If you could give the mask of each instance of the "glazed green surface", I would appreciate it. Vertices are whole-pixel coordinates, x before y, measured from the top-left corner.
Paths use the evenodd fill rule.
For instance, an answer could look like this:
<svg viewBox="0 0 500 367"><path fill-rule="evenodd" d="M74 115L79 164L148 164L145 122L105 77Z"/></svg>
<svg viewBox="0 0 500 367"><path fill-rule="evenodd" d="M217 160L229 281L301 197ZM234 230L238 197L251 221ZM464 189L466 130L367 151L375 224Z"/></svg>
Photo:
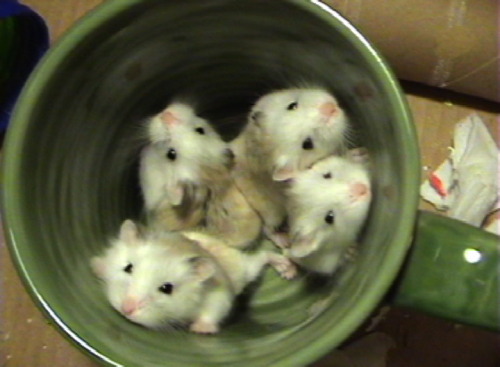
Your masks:
<svg viewBox="0 0 500 367"><path fill-rule="evenodd" d="M10 251L29 292L52 321L77 345L104 364L134 366L305 366L341 343L372 311L395 278L410 243L418 200L419 162L416 136L407 106L397 82L375 50L353 27L335 13L315 1L213 0L170 1L162 0L109 0L73 28L47 56L29 82L16 109L5 147L3 204ZM131 324L111 309L89 267L88 258L102 250L123 219L138 216L141 203L137 180L137 157L142 119L163 107L175 94L196 102L199 113L211 119L224 137L231 138L242 128L246 111L259 95L276 88L318 83L334 92L352 120L356 141L369 149L375 167L373 181L374 203L362 238L359 259L321 287L306 276L289 283L268 272L251 297L248 311L239 313L217 336L201 336L185 333L159 333Z"/></svg>
<svg viewBox="0 0 500 367"><path fill-rule="evenodd" d="M418 217L414 245L410 252L410 259L403 273L402 280L395 300L397 304L412 307L431 314L460 322L488 328L496 330L500 330L499 261L500 237L464 223L427 212L421 212ZM476 258L466 256L470 250L478 252L481 257Z"/></svg>

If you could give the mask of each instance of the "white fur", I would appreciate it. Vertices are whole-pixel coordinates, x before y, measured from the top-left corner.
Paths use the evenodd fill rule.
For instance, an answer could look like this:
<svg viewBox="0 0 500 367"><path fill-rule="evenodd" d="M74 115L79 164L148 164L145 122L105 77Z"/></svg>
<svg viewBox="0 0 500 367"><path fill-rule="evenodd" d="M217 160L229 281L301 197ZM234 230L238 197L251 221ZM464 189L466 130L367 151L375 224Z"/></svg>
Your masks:
<svg viewBox="0 0 500 367"><path fill-rule="evenodd" d="M147 128L150 142L141 153L139 177L145 204L146 211L167 210L184 205L191 206L184 211L195 211L202 206L207 197L208 191L203 186L204 173L213 168L227 164L227 145L207 121L197 116L191 106L180 103L172 103L160 113L148 120ZM162 114L168 111L177 119L177 123L169 124L162 119ZM171 160L166 157L167 153L170 149L174 149L177 155L176 160ZM175 229L183 229L177 225L166 223L166 228ZM203 128L204 134L197 133L196 128ZM176 217L170 213L163 217Z"/></svg>
<svg viewBox="0 0 500 367"><path fill-rule="evenodd" d="M152 144L144 148L141 157L141 184L143 188L146 210L155 212L150 223L164 229L177 230L193 228L205 219L207 230L225 238L228 244L242 248L250 244L260 234L261 220L236 187L231 176L230 167L232 159L228 146L206 121L196 116L190 106L176 103L169 106L161 113L151 119L149 126L150 139ZM179 123L169 124L162 120L162 115L166 111L179 118ZM173 147L179 154L176 160L172 161L165 157L166 152ZM201 127L205 130L202 136L194 130Z"/></svg>
<svg viewBox="0 0 500 367"><path fill-rule="evenodd" d="M132 221L127 220L122 224L118 238L111 241L111 245L104 254L93 258L91 262L94 273L104 281L107 297L112 306L131 321L150 328L163 328L170 324L189 323L191 331L201 333L214 333L218 331L220 322L225 318L231 309L234 298L246 285L257 277L266 264L271 264L285 277L290 278L295 275L295 269L292 263L281 255L261 251L255 254L245 254L236 249L226 246L222 240L197 232L165 232L152 231L141 235ZM173 285L172 294L166 294L159 291L159 287L167 282ZM127 303L133 299L138 306L130 314L124 311ZM133 264L131 274L124 271L128 264Z"/></svg>
<svg viewBox="0 0 500 367"><path fill-rule="evenodd" d="M206 288L203 281L197 280L193 267L188 259L205 255L195 246L177 233L165 233L160 236L150 235L143 237L137 234L132 238L127 239L123 236L125 221L118 239L114 239L109 247L103 255L92 259L93 268L96 275L104 281L108 299L113 307L119 312L123 314L123 306L126 299L133 298L145 304L131 315L124 315L132 321L150 328L158 328L166 326L171 322L188 322L196 316L201 306ZM166 295L157 289L167 281L175 286L171 295ZM128 264L133 264L132 273L123 271ZM172 246L175 243L178 247Z"/></svg>
<svg viewBox="0 0 500 367"><path fill-rule="evenodd" d="M283 181L294 177L296 173L309 167L318 160L341 150L344 146L345 134L348 126L346 116L335 98L325 90L317 88L297 88L277 91L263 96L256 102L251 111L249 123L261 138L273 179L277 181ZM321 105L332 104L336 106L336 111L331 115L326 115L321 112ZM314 148L310 150L303 149L303 143L308 137L313 141ZM291 103L296 103L296 108L292 110L287 109Z"/></svg>
<svg viewBox="0 0 500 367"><path fill-rule="evenodd" d="M293 259L310 270L330 274L334 272L340 263L345 250L350 246L354 244L367 216L371 200L371 190L369 174L366 165L348 158L336 156L330 156L316 163L309 169L298 174L291 184L287 193L289 198L288 206L291 246L286 252ZM334 213L334 224L328 224L324 219L330 210ZM331 175L331 178L325 178L324 175Z"/></svg>
<svg viewBox="0 0 500 367"><path fill-rule="evenodd" d="M297 88L277 91L262 96L251 109L247 124L241 135L231 144L236 156L236 167L235 180L237 185L247 198L250 204L262 217L264 224L264 233L280 247L286 246L286 236L276 231L286 218L286 198L284 194L286 186L283 182L294 177L301 171L306 169L316 161L329 155L343 150L348 124L346 116L335 98L325 90L317 88ZM321 112L321 105L332 104L337 107L335 112L328 116ZM315 147L310 150L303 149L303 142L310 137ZM291 110L286 109L293 102L297 103L296 109Z"/></svg>

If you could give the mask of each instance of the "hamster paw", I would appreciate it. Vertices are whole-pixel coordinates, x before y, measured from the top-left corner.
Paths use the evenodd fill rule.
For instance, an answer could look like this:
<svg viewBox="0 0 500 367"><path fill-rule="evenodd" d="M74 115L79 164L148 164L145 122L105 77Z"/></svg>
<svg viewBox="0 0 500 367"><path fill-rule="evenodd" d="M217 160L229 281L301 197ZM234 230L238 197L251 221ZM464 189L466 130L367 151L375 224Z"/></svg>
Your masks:
<svg viewBox="0 0 500 367"><path fill-rule="evenodd" d="M289 254L294 258L302 258L307 256L311 254L311 253L316 249L308 245L304 245L299 243L300 244L295 244L294 246L289 249Z"/></svg>
<svg viewBox="0 0 500 367"><path fill-rule="evenodd" d="M269 253L269 264L285 279L290 280L294 278L297 274L297 268L295 264L291 260L284 256L274 253Z"/></svg>
<svg viewBox="0 0 500 367"><path fill-rule="evenodd" d="M190 331L195 333L202 334L213 334L218 333L219 329L218 325L208 321L204 320L197 320L191 324L190 327Z"/></svg>
<svg viewBox="0 0 500 367"><path fill-rule="evenodd" d="M278 232L271 230L265 230L266 235L277 247L282 249L289 248L290 246L289 236L286 233L282 232Z"/></svg>

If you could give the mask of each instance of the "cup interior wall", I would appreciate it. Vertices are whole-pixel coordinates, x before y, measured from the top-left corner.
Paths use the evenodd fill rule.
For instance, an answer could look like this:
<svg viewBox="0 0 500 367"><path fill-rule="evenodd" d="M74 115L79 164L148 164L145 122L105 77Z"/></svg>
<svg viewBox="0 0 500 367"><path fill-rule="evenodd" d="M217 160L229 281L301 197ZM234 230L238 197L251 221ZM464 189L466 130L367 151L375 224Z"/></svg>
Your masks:
<svg viewBox="0 0 500 367"><path fill-rule="evenodd" d="M317 6L298 1L152 1L139 2L120 12L91 31L65 55L48 76L36 100L22 106L30 109L28 126L20 145L19 206L24 239L18 250L32 283L60 320L100 353L132 366L138 355L146 363L153 365L169 359L175 365L184 365L201 358L209 365L225 363L235 366L281 359L307 349L311 342L329 334L361 300L372 279L377 277L392 239L391 228L401 222L404 153L404 134L396 121L402 117L393 90L380 70L375 56L342 24ZM312 276L288 283L268 271L248 299L249 306L243 315L237 315L216 338L182 333L159 333L131 324L111 309L89 267L89 258L101 251L124 219L139 218L142 204L137 175L138 153L145 139L143 120L177 98L193 103L200 115L209 119L227 141L235 137L245 123L248 110L258 97L271 90L297 86L322 86L336 95L353 124L352 144L367 147L374 161L372 209L362 236L359 259L339 275L319 285ZM341 338L330 335L332 347Z"/></svg>

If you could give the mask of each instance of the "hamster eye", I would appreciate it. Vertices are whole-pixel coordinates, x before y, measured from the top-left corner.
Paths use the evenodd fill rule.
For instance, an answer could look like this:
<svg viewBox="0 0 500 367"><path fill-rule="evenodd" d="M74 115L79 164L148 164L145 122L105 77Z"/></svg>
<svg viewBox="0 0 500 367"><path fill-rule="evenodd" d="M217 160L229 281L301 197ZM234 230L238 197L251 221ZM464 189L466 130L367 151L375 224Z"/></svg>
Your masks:
<svg viewBox="0 0 500 367"><path fill-rule="evenodd" d="M130 274L130 272L131 274L133 269L133 265L132 263L128 263L126 267L122 269L124 270L122 271L126 271L125 272Z"/></svg>
<svg viewBox="0 0 500 367"><path fill-rule="evenodd" d="M169 160L174 161L175 161L177 157L177 153L175 149L171 148L170 148L167 153L166 156Z"/></svg>
<svg viewBox="0 0 500 367"><path fill-rule="evenodd" d="M327 179L331 179L332 175L331 172L329 172L324 174L323 173L323 178Z"/></svg>
<svg viewBox="0 0 500 367"><path fill-rule="evenodd" d="M293 110L297 109L298 105L298 103L296 102L294 102L292 103L287 106L287 110Z"/></svg>
<svg viewBox="0 0 500 367"><path fill-rule="evenodd" d="M326 215L324 218L325 222L330 225L334 223L335 217L333 211L330 210Z"/></svg>
<svg viewBox="0 0 500 367"><path fill-rule="evenodd" d="M302 148L305 150L310 150L314 149L314 145L313 140L309 137L305 139L302 144Z"/></svg>
<svg viewBox="0 0 500 367"><path fill-rule="evenodd" d="M198 134L203 135L205 134L205 130L201 127L196 128L195 130Z"/></svg>
<svg viewBox="0 0 500 367"><path fill-rule="evenodd" d="M158 288L159 291L168 295L172 293L173 289L174 286L170 283L165 283Z"/></svg>

